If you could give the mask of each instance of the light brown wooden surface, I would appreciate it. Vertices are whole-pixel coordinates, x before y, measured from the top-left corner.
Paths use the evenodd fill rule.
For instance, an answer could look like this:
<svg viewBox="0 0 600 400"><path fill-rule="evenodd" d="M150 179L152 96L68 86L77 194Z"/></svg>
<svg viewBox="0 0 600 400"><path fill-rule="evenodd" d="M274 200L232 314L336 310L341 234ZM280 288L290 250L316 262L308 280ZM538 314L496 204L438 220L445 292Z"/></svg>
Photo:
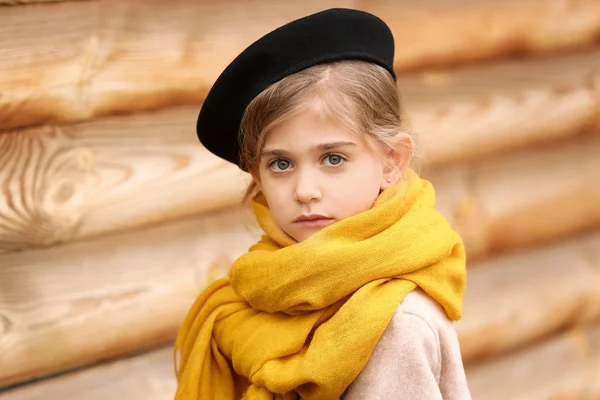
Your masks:
<svg viewBox="0 0 600 400"><path fill-rule="evenodd" d="M558 238L565 237L600 225L600 164L598 157L600 153L600 137L591 138L497 156L481 162L447 167L431 173L423 173L433 182L438 198L438 209L463 237L469 258L473 260L516 247L524 247Z"/></svg>
<svg viewBox="0 0 600 400"><path fill-rule="evenodd" d="M476 263L469 263L468 280L464 301L464 318L458 321L456 325L464 360L468 362L499 355L517 347L530 344L554 332L576 323L600 319L600 234L598 230L596 233L509 254Z"/></svg>
<svg viewBox="0 0 600 400"><path fill-rule="evenodd" d="M85 241L49 249L0 255L0 387L128 353L173 339L187 311L200 291L210 282L226 274L233 259L246 251L261 235L247 208L229 212L109 237L95 241Z"/></svg>
<svg viewBox="0 0 600 400"><path fill-rule="evenodd" d="M86 0L0 0L0 6L13 5L24 5L38 3L51 3L69 1L88 1Z"/></svg>
<svg viewBox="0 0 600 400"><path fill-rule="evenodd" d="M13 250L50 245L78 238L142 227L149 224L206 211L212 211L239 203L248 180L236 167L209 154L198 142L193 131L191 116L196 110L170 110L154 115L142 115L111 119L78 126L46 127L29 130L14 135L8 134L0 135L0 186L5 194L0 199L0 251Z"/></svg>
<svg viewBox="0 0 600 400"><path fill-rule="evenodd" d="M571 400L600 400L600 322L592 325L577 328L515 353L480 365L474 365L467 368L467 375L474 400L546 400L550 399Z"/></svg>
<svg viewBox="0 0 600 400"><path fill-rule="evenodd" d="M533 146L555 139L569 139L578 134L590 132L600 132L600 48L596 48L569 55L514 61L496 61L483 65L472 65L454 69L406 74L398 78L398 87L407 109L407 114L422 143L422 158L431 165L440 165L526 146Z"/></svg>
<svg viewBox="0 0 600 400"><path fill-rule="evenodd" d="M37 400L41 399L52 400L173 400L176 389L176 383L173 364L173 352L170 346L140 355L111 362L22 387L5 393L0 392L0 400Z"/></svg>
<svg viewBox="0 0 600 400"><path fill-rule="evenodd" d="M468 366L466 371L473 400L528 400L569 399L576 400L600 398L600 323L576 328L514 353L483 364ZM173 370L173 355L171 346L148 353L29 385L22 388L0 394L0 400L36 400L42 397L47 400L63 400L67 399L90 400L120 399L135 400L171 400L176 389L176 382Z"/></svg>
<svg viewBox="0 0 600 400"><path fill-rule="evenodd" d="M403 2L384 1L375 3L370 1L359 2L369 11L381 16L393 27L405 27L394 31L396 42L396 62L401 70L441 64L471 62L483 58L500 57L516 53L523 54L538 54L572 48L580 48L598 39L598 23L600 16L600 6L594 1L521 0L511 1L494 0L440 1ZM436 44L425 47L419 42Z"/></svg>
<svg viewBox="0 0 600 400"><path fill-rule="evenodd" d="M0 252L45 246L83 238L134 229L167 220L229 207L239 203L250 178L234 166L213 156L198 143L193 128L198 109L187 107L125 117L115 117L69 126L47 126L0 134L0 182L4 195L0 200ZM599 218L597 209L585 212L597 202L599 165L596 161L599 141L591 138L569 144L561 143L550 149L534 149L519 153L489 144L481 144L480 151L495 151L496 158L470 165L448 168L438 164L446 157L431 139L424 146L427 161L438 166L434 171L429 165L423 171L426 176L431 176L440 194L440 208L465 235L473 258L498 248L508 247L596 225ZM422 125L438 126L449 135L444 142L450 150L460 148L467 154L476 146L462 136L472 116L452 113L435 117L435 109L444 110L438 103L427 103L424 88L419 94L414 94L414 114L427 113L431 119ZM577 131L591 125L594 109L591 101L564 133ZM535 131L522 131L507 124L488 138L493 141L502 136L528 135ZM546 120L537 111L524 108L524 114L506 114L507 118ZM469 132L475 143L478 135L488 137L484 132L473 129ZM544 217L544 213L560 210L553 220ZM494 126L492 112L488 124ZM431 133L423 128L424 138ZM537 130L531 140L539 139ZM540 192L532 187L548 188ZM558 217L562 224L553 223Z"/></svg>
<svg viewBox="0 0 600 400"><path fill-rule="evenodd" d="M390 24L396 39L397 66L399 70L499 56L515 52L534 53L581 47L591 44L600 32L600 4L595 0L538 0L434 1L420 2L412 1L310 0L292 3L273 0L232 0L217 2L181 0L166 3L156 0L93 0L89 1L45 4L4 8L0 14L0 85L0 129L41 124L47 121L74 121L121 112L153 109L181 103L200 103L220 72L245 47L268 31L293 19L330 7L351 7L373 12ZM537 96L525 99L530 104L544 100Z"/></svg>

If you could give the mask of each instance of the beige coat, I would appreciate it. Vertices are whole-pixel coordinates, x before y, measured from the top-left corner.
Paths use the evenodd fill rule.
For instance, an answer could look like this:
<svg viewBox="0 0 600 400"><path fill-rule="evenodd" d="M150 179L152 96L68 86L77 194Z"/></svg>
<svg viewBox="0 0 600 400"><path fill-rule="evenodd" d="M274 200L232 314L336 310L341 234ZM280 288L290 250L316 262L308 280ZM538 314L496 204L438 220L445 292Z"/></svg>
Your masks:
<svg viewBox="0 0 600 400"><path fill-rule="evenodd" d="M366 366L342 397L343 400L471 400L462 360L458 339L453 323L449 320L441 307L421 290L417 289L408 294L397 309L392 319L375 348Z"/></svg>

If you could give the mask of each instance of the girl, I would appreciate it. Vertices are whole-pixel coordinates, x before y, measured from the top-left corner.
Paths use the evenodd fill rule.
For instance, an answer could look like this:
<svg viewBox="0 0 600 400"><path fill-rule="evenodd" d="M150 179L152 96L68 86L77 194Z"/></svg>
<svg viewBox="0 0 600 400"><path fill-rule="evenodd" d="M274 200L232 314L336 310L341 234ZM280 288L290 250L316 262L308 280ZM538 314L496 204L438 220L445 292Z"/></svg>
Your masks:
<svg viewBox="0 0 600 400"><path fill-rule="evenodd" d="M408 167L413 156L414 140L402 119L393 68L394 46L392 34L384 22L369 13L335 8L297 20L273 31L247 48L226 68L209 93L198 118L197 131L203 145L218 156L237 164L254 178L246 196L251 196L256 218L264 232L262 239L234 262L228 276L210 285L197 299L182 326L175 347L179 355L177 399L283 399L470 399L457 338L451 321L460 318L465 281L465 254L461 239L435 209L434 188Z"/></svg>

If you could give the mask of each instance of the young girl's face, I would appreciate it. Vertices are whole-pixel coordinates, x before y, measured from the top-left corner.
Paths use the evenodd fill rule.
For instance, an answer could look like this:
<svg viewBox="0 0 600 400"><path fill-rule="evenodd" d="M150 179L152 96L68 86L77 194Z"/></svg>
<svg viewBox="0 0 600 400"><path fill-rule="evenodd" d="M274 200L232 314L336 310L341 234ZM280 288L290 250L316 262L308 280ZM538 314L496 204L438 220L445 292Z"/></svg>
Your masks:
<svg viewBox="0 0 600 400"><path fill-rule="evenodd" d="M278 226L298 241L305 240L323 227L370 209L381 190L396 182L398 173L385 167L384 160L369 147L365 137L359 137L346 130L332 119L318 111L318 103L315 106L293 117L276 127L268 136L261 154L258 170L259 176L255 176L258 186L267 200L271 213Z"/></svg>

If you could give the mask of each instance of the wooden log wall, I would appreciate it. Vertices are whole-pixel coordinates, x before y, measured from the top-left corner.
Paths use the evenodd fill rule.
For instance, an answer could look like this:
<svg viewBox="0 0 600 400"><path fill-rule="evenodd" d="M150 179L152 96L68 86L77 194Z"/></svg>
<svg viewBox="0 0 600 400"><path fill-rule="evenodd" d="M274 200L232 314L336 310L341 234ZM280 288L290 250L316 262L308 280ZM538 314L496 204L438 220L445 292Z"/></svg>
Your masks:
<svg viewBox="0 0 600 400"><path fill-rule="evenodd" d="M199 146L193 130L199 107L179 107L155 112L105 118L73 125L47 125L0 132L0 161L4 187L13 187L0 202L0 252L44 246L136 228L166 220L232 206L239 203L248 178L232 165L213 157ZM425 170L498 152L514 153L520 147L584 136L595 136L600 118L600 88L589 84L590 79L596 77L600 83L600 47L570 55L532 61L516 61L442 71L403 74L398 82L413 126L423 143L420 158L425 161ZM543 179L559 188L562 183L556 176L569 180L571 160L586 160L581 151L593 156L592 148L581 145L578 150L566 152L567 159L563 159L560 147L545 152L549 168L557 168L551 173L530 171L525 167L535 162L531 156L516 157L504 172L506 183L520 169L534 179ZM473 256L486 250L472 247ZM170 191L161 190L165 181L169 182ZM471 190L468 182L462 182L464 190ZM489 169L497 169L501 174L504 168L500 165ZM595 167L589 163L585 170L590 171ZM557 190L550 196L562 196Z"/></svg>
<svg viewBox="0 0 600 400"><path fill-rule="evenodd" d="M468 367L466 371L473 399L506 400L590 399L594 400L600 398L600 382L597 378L600 365L600 321L569 330L524 349L501 358L488 361ZM42 397L51 400L67 399L102 400L113 398L133 400L171 400L176 389L172 361L172 348L166 347L137 357L117 361L88 370L66 375L46 382L36 383L0 396L0 400L36 400Z"/></svg>
<svg viewBox="0 0 600 400"><path fill-rule="evenodd" d="M245 47L266 32L292 19L329 7L349 7L374 12L390 24L396 39L396 64L399 70L477 60L514 53L541 53L582 47L594 42L600 33L600 4L595 0L483 0L466 2L458 0L400 1L378 0L310 0L283 3L277 0L230 0L217 2L181 0L174 3L157 0L92 0L87 1L4 7L0 13L0 86L0 130L52 121L69 121L94 118L103 115L159 108L182 103L200 103L212 83L227 63Z"/></svg>
<svg viewBox="0 0 600 400"><path fill-rule="evenodd" d="M234 256L240 255L260 236L247 209L211 215L90 241L77 242L44 250L8 253L0 256L0 319L3 323L0 338L0 387L104 359L137 351L172 339L196 294L211 281L225 274Z"/></svg>
<svg viewBox="0 0 600 400"><path fill-rule="evenodd" d="M475 2L441 1L308 1L291 4L267 0L209 2L88 0L0 7L0 279L0 400L49 399L171 399L175 388L170 345L186 312L200 290L227 270L232 261L259 237L260 231L247 207L238 205L248 176L204 150L195 139L194 124L203 96L225 64L255 38L287 20L331 6L359 8L376 13L390 24L397 39L398 85L411 122L421 141L422 174L435 184L439 209L463 236L470 259L464 318L456 324L474 399L600 398L600 157L600 3L594 0L488 0ZM80 368L84 369L34 383L27 382Z"/></svg>
<svg viewBox="0 0 600 400"><path fill-rule="evenodd" d="M228 211L202 218L114 236L96 241L86 241L44 250L0 255L0 265L7 265L0 273L1 313L4 324L0 349L0 387L97 361L126 354L167 341L175 335L178 326L198 291L209 282L225 273L230 262L260 237L260 231L247 209ZM572 324L600 318L600 231L559 245L551 244L534 250L491 259L470 266L469 285L465 299L465 316L457 325L465 361L470 362L492 354L498 354L527 343ZM563 271L568 264L568 275Z"/></svg>

